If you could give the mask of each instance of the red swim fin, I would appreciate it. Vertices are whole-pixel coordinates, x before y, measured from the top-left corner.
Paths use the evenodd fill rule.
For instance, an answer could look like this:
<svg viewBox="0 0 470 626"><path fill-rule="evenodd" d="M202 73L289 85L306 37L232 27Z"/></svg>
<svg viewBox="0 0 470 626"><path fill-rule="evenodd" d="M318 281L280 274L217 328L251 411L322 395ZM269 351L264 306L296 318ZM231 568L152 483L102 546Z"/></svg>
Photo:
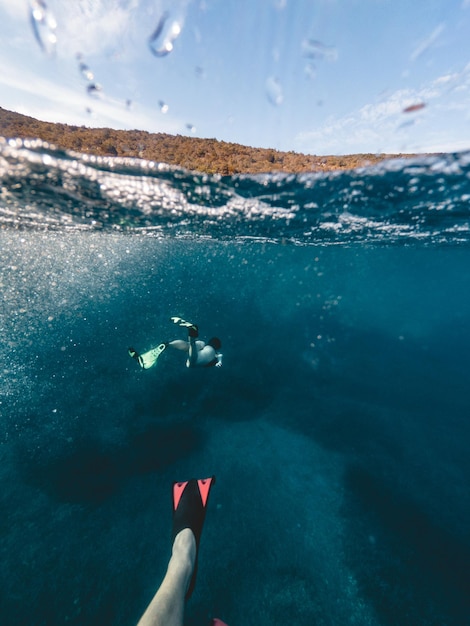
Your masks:
<svg viewBox="0 0 470 626"><path fill-rule="evenodd" d="M198 480L194 479L184 482L177 482L173 483L172 493L173 497L173 519L172 540L174 540L177 534L185 528L189 528L193 533L196 543L196 558L193 573L186 596L186 600L190 597L194 588L195 584L197 568L199 544L206 513L206 506L208 501L210 490L215 481L215 476Z"/></svg>
<svg viewBox="0 0 470 626"><path fill-rule="evenodd" d="M212 485L215 480L215 477L212 477L204 479L198 479L198 484L199 490L201 497L202 503L204 507L206 506L210 490Z"/></svg>
<svg viewBox="0 0 470 626"><path fill-rule="evenodd" d="M185 488L188 483L188 481L184 482L173 483L173 511L176 511L178 507L181 497Z"/></svg>

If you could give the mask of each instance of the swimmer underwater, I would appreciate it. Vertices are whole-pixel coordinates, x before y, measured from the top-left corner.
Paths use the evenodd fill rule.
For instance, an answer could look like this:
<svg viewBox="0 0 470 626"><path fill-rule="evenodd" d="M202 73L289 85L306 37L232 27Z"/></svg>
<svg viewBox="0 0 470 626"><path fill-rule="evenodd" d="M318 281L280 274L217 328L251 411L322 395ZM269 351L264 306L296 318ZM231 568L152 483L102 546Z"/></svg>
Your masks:
<svg viewBox="0 0 470 626"><path fill-rule="evenodd" d="M149 369L156 364L160 355L168 348L172 348L187 353L186 366L191 368L198 367L210 367L214 366L219 367L222 365L221 342L218 337L213 337L206 343L199 339L199 335L198 326L179 317L170 317L171 321L175 324L188 330L188 340L176 339L169 342L162 342L156 347L142 354L138 353L134 348L130 347L128 350L129 355L136 360L143 369Z"/></svg>

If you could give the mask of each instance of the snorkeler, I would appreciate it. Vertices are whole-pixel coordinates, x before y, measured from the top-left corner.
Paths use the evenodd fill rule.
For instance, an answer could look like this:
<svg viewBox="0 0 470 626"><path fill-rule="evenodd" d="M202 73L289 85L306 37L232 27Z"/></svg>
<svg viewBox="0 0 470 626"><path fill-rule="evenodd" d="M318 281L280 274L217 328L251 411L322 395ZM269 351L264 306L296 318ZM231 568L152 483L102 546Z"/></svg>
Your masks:
<svg viewBox="0 0 470 626"><path fill-rule="evenodd" d="M193 591L196 579L199 544L206 513L206 509L211 488L215 483L215 475L210 478L173 483L172 493L173 505L172 553L164 579L137 625L140 626L182 626L183 622L185 601L189 599ZM222 622L215 618L212 622L212 626L227 626Z"/></svg>
<svg viewBox="0 0 470 626"><path fill-rule="evenodd" d="M178 339L168 342L161 343L156 347L140 355L133 347L128 349L129 355L136 360L143 369L148 369L152 367L156 364L159 357L166 348L170 347L188 353L186 364L187 367L210 367L214 366L219 367L222 365L221 342L219 338L213 337L206 343L198 338L198 326L179 317L170 317L171 321L180 327L187 328L188 334L188 341Z"/></svg>

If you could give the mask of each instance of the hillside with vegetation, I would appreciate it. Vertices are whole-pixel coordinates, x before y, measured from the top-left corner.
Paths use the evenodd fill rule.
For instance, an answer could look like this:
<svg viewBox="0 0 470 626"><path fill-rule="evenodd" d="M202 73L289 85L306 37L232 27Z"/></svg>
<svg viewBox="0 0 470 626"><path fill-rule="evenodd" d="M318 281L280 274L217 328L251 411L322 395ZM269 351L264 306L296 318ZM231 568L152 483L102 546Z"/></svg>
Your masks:
<svg viewBox="0 0 470 626"><path fill-rule="evenodd" d="M136 157L174 165L211 174L231 175L241 173L261 173L277 171L289 173L351 169L373 164L393 156L409 156L411 155L359 154L341 156L318 156L301 154L292 151L283 152L272 149L253 148L233 143L216 140L161 133L151 133L141 130L116 130L108 128L92 128L40 121L34 118L6 110L0 107L0 135L7 138L40 139L63 149L102 156Z"/></svg>

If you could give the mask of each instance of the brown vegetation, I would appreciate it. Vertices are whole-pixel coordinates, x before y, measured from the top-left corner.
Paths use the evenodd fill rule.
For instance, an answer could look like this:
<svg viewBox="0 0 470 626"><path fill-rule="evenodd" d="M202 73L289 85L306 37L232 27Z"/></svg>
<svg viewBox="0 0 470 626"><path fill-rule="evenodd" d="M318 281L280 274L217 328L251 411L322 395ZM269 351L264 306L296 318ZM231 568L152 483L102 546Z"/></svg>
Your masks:
<svg viewBox="0 0 470 626"><path fill-rule="evenodd" d="M31 117L8 111L0 107L0 135L8 138L39 139L55 145L60 148L102 156L137 157L159 162L163 162L193 170L213 174L229 175L241 173L260 173L278 171L292 173L349 169L374 164L392 156L410 156L408 155L388 155L360 154L341 156L319 156L250 147L222 141L159 133L151 133L139 130L124 131L107 128L92 128L40 121Z"/></svg>

